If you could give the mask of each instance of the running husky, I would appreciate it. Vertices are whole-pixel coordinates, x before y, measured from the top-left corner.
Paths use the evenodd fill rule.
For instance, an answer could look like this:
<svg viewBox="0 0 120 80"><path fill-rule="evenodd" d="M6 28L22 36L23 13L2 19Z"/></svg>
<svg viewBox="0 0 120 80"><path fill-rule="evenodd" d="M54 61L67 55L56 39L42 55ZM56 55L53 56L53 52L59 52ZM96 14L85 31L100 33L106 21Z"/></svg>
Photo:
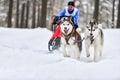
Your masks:
<svg viewBox="0 0 120 80"><path fill-rule="evenodd" d="M86 56L89 57L90 55L89 49L91 45L94 47L94 62L98 61L97 60L98 55L102 56L102 49L104 42L104 35L102 29L102 24L98 24L94 21L90 22L92 21L90 21L87 26L85 33L85 39L86 37L85 42L86 52Z"/></svg>
<svg viewBox="0 0 120 80"><path fill-rule="evenodd" d="M60 25L61 33L61 49L64 56L65 57L71 57L79 60L80 58L80 56L82 48L82 42L77 42L77 41L81 40L81 37L80 33L77 32L80 32L81 29L79 28L75 29L75 27L72 21L68 18L69 19L64 18L63 19Z"/></svg>

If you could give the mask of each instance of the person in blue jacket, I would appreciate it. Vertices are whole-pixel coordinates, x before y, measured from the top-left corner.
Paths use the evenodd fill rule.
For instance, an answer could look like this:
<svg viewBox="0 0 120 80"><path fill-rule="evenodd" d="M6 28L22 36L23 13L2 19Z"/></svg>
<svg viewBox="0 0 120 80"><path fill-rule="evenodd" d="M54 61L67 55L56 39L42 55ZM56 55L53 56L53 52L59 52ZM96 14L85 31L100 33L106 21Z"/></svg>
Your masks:
<svg viewBox="0 0 120 80"><path fill-rule="evenodd" d="M75 2L72 1L68 2L68 7L67 5L64 9L63 8L57 16L61 17L62 16L71 16L73 18L73 22L76 28L78 28L79 15L80 13L78 9L76 8L75 7L74 3Z"/></svg>
<svg viewBox="0 0 120 80"><path fill-rule="evenodd" d="M58 26L51 38L49 42L49 45L53 47L55 49L59 47L60 46L60 42L61 34L60 27L59 23L61 18L64 17L68 16L72 17L72 20L74 24L75 28L78 28L79 12L79 10L78 9L74 7L74 3L75 2L72 1L68 2L68 6L66 7L62 10L60 12L54 19L53 22L53 24L58 24ZM53 42L55 42L55 45L52 45ZM51 50L50 47L49 50Z"/></svg>

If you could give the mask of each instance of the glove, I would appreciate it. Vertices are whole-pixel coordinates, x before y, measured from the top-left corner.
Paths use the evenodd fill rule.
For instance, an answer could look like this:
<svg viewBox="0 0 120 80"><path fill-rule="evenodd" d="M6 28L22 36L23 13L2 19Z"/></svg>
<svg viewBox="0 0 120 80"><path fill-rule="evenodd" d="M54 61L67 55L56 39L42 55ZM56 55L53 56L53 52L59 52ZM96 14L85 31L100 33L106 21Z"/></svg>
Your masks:
<svg viewBox="0 0 120 80"><path fill-rule="evenodd" d="M78 26L77 23L76 25L75 23L74 25L77 30Z"/></svg>

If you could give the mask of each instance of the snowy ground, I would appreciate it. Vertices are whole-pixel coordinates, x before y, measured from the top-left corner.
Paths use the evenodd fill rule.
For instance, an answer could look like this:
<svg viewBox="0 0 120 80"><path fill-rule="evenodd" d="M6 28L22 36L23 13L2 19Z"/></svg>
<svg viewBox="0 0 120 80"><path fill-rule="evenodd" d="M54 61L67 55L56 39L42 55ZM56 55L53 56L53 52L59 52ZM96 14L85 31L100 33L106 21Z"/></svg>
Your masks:
<svg viewBox="0 0 120 80"><path fill-rule="evenodd" d="M58 51L52 52L54 53L49 53L47 48L47 44L50 37L51 37L52 33L46 29L39 29L41 28L33 29L14 29L0 28L0 80L120 80L120 47L119 43L120 39L120 30L114 29L108 29L104 30L105 38L105 43L103 53L103 57L96 63L92 61L92 55L90 58L86 58L85 55L84 44L83 47L83 51L81 57L81 61L78 61L74 59L68 58L64 58L60 52Z"/></svg>

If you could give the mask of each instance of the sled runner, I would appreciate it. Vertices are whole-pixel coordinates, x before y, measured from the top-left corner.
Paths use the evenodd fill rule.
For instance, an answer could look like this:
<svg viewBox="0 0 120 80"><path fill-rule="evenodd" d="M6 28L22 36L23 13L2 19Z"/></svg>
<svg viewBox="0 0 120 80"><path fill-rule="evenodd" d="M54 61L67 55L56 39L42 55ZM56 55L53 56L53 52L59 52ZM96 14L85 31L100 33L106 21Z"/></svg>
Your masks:
<svg viewBox="0 0 120 80"><path fill-rule="evenodd" d="M56 38L51 39L48 44L48 47L49 51L52 51L59 48L60 46L60 37L56 37Z"/></svg>

